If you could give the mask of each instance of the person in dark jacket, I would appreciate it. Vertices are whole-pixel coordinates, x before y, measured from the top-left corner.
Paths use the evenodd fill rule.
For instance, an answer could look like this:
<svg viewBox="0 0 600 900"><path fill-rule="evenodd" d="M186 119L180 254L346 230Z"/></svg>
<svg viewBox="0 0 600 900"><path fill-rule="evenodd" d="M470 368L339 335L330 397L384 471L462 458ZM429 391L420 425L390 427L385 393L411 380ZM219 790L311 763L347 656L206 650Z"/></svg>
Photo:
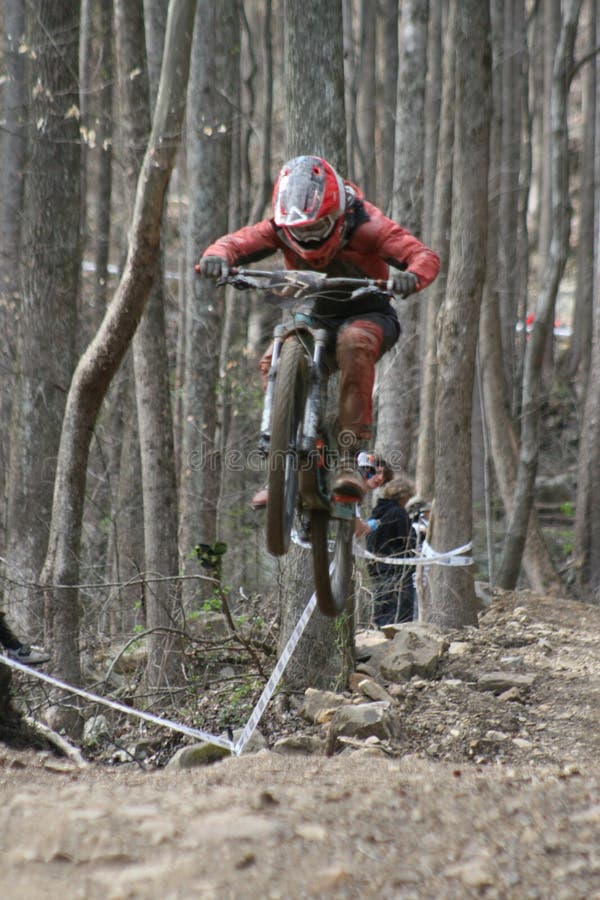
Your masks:
<svg viewBox="0 0 600 900"><path fill-rule="evenodd" d="M384 485L380 491L380 496L368 520L369 530L366 537L367 550L379 557L406 557L414 545L414 536L409 515L404 506L415 491L411 480L400 474ZM378 627L399 622L413 621L415 594L411 565L392 565L377 561L369 561L368 569L373 581L374 622Z"/></svg>
<svg viewBox="0 0 600 900"><path fill-rule="evenodd" d="M319 271L335 277L364 277L387 280L387 288L402 297L421 291L435 279L439 270L439 256L366 200L357 186L342 178L324 158L306 155L289 160L280 171L273 192L274 216L218 238L204 252L196 268L203 277L219 278L226 276L230 268L254 262L281 251L286 268ZM398 319L387 295L381 293L341 303L321 298L316 305L313 315L321 327L328 329L340 374L339 431L344 434L344 449L333 489L361 500L365 490L364 482L356 468L356 454L366 447L372 435L372 394L377 360L396 343L400 333ZM271 360L268 351L259 362L263 376L268 372ZM257 508L266 504L264 491L251 502Z"/></svg>

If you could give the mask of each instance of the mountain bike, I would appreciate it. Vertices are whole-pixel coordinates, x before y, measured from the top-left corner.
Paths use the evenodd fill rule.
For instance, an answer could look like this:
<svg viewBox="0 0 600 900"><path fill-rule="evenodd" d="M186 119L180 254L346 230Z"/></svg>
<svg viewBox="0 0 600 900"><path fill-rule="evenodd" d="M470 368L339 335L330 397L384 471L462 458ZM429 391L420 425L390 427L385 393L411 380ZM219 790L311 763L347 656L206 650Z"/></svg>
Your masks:
<svg viewBox="0 0 600 900"><path fill-rule="evenodd" d="M318 298L341 303L374 294L391 296L384 281L362 278L335 278L319 272L288 270L263 271L237 268L218 281L218 285L228 284L239 290L253 289L264 293L266 301L292 313L289 324L279 324L274 328L271 364L268 374L260 429L259 448L268 458L268 498L266 514L266 545L272 555L281 556L287 553L296 521L299 526L296 531L312 549L312 565L318 609L326 616L335 617L345 609L353 567L353 541L356 511L356 498L333 493L332 488L339 449L334 416L328 416L330 378L336 368L331 331L323 327L312 312Z"/></svg>

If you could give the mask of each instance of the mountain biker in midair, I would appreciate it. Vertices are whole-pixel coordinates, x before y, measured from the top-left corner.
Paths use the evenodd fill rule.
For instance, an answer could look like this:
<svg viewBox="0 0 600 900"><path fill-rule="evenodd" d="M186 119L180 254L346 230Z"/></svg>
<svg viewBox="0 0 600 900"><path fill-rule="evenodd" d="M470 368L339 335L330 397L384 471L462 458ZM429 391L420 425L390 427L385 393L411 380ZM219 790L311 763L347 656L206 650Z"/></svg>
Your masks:
<svg viewBox="0 0 600 900"><path fill-rule="evenodd" d="M435 279L439 270L439 256L365 199L356 184L342 178L326 160L317 156L299 156L285 163L278 175L273 192L273 217L220 237L205 250L197 267L201 275L212 278L226 277L230 268L254 262L281 251L287 269L322 271L333 277L363 277L386 280L388 289L402 297L421 291ZM356 468L356 452L366 448L372 437L372 397L376 361L396 343L400 334L398 318L388 296L382 293L341 303L323 298L314 306L313 317L328 330L340 375L340 392L338 421L341 455L333 490L362 499L365 483ZM259 362L264 377L270 367L270 349Z"/></svg>

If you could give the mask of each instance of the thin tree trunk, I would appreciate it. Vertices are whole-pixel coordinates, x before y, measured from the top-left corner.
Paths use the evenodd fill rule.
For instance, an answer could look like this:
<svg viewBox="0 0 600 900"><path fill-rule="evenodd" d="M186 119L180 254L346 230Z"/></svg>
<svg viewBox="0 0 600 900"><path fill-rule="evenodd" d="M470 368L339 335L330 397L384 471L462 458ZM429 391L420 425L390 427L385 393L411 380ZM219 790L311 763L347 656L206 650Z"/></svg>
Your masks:
<svg viewBox="0 0 600 900"><path fill-rule="evenodd" d="M598 451L600 444L600 196L597 190L595 194L594 248L593 271L594 275L593 320L590 367L587 382L583 387L583 393L586 399L582 418L578 470L575 527L575 538L576 582L582 599L590 599L600 604L600 455ZM591 65L594 75L596 92L600 92L600 57L596 56ZM600 184L600 155L596 153L595 166L595 185ZM595 113L596 121L596 136L600 135L600 104L596 103ZM600 15L596 19L595 46L600 46Z"/></svg>
<svg viewBox="0 0 600 900"><path fill-rule="evenodd" d="M147 643L148 653L145 681L149 691L180 684L182 680L181 642L172 632L178 623L180 584L176 579L179 570L177 488L175 469L173 423L170 401L170 381L164 305L164 255L162 248L157 258L158 272L153 284L148 302L133 342L134 362L140 443L144 512L144 545L147 571L165 579L146 586L146 624L150 632ZM148 111L148 126L157 98L166 26L166 10L163 3L144 0L145 36L149 51L140 61L147 66L150 92L146 100ZM129 115L135 116L135 108L130 108Z"/></svg>
<svg viewBox="0 0 600 900"><path fill-rule="evenodd" d="M396 96L399 58L398 37L398 25L399 13L398 0L383 0L383 14L380 20L380 28L379 41L381 46L379 54L381 69L382 91L382 109L380 114L381 144L381 162L378 174L378 186L377 203L387 215L391 214L393 190L394 164Z"/></svg>
<svg viewBox="0 0 600 900"><path fill-rule="evenodd" d="M402 39L397 91L394 188L392 207L392 218L409 231L418 236L422 234L423 200L423 176L425 135L424 120L428 3L423 0L405 0L402 7L401 33ZM401 453L404 460L404 467L408 469L416 442L420 371L420 352L418 334L419 304L414 297L406 301L395 301L403 331L393 356L384 359L381 365L385 372L379 382L377 448L384 456Z"/></svg>
<svg viewBox="0 0 600 900"><path fill-rule="evenodd" d="M519 228L519 189L522 105L520 92L522 84L521 73L524 35L521 28L516 27L523 17L518 8L524 0L509 0L500 5L503 16L497 24L501 31L501 52L498 64L500 73L501 93L500 145L501 163L499 168L498 239L495 250L498 256L496 289L500 306L503 354L506 381L512 397L515 387L514 379L516 354L515 339L515 323L517 318L519 282L517 277L517 263Z"/></svg>
<svg viewBox="0 0 600 900"><path fill-rule="evenodd" d="M261 159L259 186L250 217L250 221L257 221L262 218L269 203L272 188L271 169L272 143L273 109L273 89L272 14L272 0L265 0L264 17L262 23L262 48L263 70L262 74L263 88L262 92L263 100L262 120Z"/></svg>
<svg viewBox="0 0 600 900"><path fill-rule="evenodd" d="M575 308L573 316L573 333L570 341L567 361L569 374L576 384L581 406L585 404L585 387L588 383L591 353L591 335L593 331L594 216L597 191L586 190L585 186L599 183L595 180L596 158L600 141L596 132L596 115L598 80L596 75L597 61L593 58L587 63L583 78L583 144L581 156L580 193L581 203L577 252L577 275ZM596 34L599 17L596 3L590 3L589 8L589 19L587 41L587 51L592 53L596 45Z"/></svg>
<svg viewBox="0 0 600 900"><path fill-rule="evenodd" d="M23 222L23 244L29 252L21 256L22 300L19 316L18 372L11 421L7 514L7 556L15 577L26 582L37 582L42 566L47 544L55 465L66 394L74 366L76 318L80 263L80 194L81 158L78 123L72 112L78 106L78 10L69 2L41 2L32 13L27 41L36 62L31 72L32 83L42 87L32 91L30 152ZM20 587L11 598L13 621L25 633L40 634L42 606L40 594Z"/></svg>
<svg viewBox="0 0 600 900"><path fill-rule="evenodd" d="M346 170L345 147L345 117L343 87L342 0L331 0L325 5L319 0L285 0L285 17L286 155L291 157L304 153L312 153L323 156L343 174ZM284 673L285 687L303 690L308 685L318 684L323 687L345 686L353 665L353 614L349 611L335 623L315 612L308 624L303 639L295 652L292 667ZM283 647L306 605L312 590L309 555L293 547L284 561L285 590L281 598L281 621L279 649ZM314 103L314 96L324 96L327 100L322 106ZM314 41L314 34L319 34L319 42Z"/></svg>
<svg viewBox="0 0 600 900"><path fill-rule="evenodd" d="M3 337L0 347L0 370L3 374L3 389L0 395L0 422L4 423L0 435L0 497L5 497L9 455L9 430L6 424L10 421L14 382L17 334L17 311L20 295L19 279L20 275L21 233L27 141L26 127L27 115L27 96L24 55L18 51L25 33L25 7L22 0L6 0L4 7L4 27L2 33L2 57L6 76L3 85L3 126L0 130L0 333ZM0 518L0 545L6 547L6 519L4 513Z"/></svg>
<svg viewBox="0 0 600 900"><path fill-rule="evenodd" d="M113 8L112 0L103 0L100 4L101 52L101 64L100 71L101 85L99 94L100 106L98 117L97 142L97 151L99 156L95 243L95 295L94 300L98 324L104 312L108 293L108 268L110 252L112 184L113 102L113 84L114 72L112 48L112 30Z"/></svg>
<svg viewBox="0 0 600 900"><path fill-rule="evenodd" d="M359 86L357 98L356 123L358 136L357 146L359 162L357 180L366 198L373 202L376 196L376 150L375 137L376 113L375 54L375 17L372 3L368 0L360 0L360 37Z"/></svg>
<svg viewBox="0 0 600 900"><path fill-rule="evenodd" d="M511 404L503 360L498 289L499 279L499 224L501 148L502 73L502 20L503 0L498 0L492 7L493 71L499 75L493 81L494 102L490 146L490 172L488 182L488 246L485 289L481 315L479 337L479 360L489 442L500 496L507 516L511 513L516 478L518 443L510 413ZM523 560L524 568L530 586L534 591L545 592L558 589L560 582L539 527L535 510L532 510ZM489 579L495 583L495 562L489 558Z"/></svg>
<svg viewBox="0 0 600 900"><path fill-rule="evenodd" d="M442 97L444 84L443 67L443 38L444 30L447 26L447 1L430 4L427 43L427 74L425 104L424 190L423 209L423 239L431 247L437 163L439 149L440 123L442 112Z"/></svg>
<svg viewBox="0 0 600 900"><path fill-rule="evenodd" d="M180 494L180 551L181 565L186 575L205 575L194 555L194 547L200 542L213 543L217 536L217 512L222 461L216 444L217 418L217 387L222 314L221 291L207 280L196 278L193 266L211 240L228 231L232 140L232 120L237 113L230 104L231 69L240 63L235 43L230 40L237 7L226 0L200 0L196 18L187 120L188 189L191 200L187 230L186 268L187 278L183 412L183 428ZM198 606L205 598L205 592L198 590L196 579L190 579L182 585L185 610ZM204 98L201 107L197 101L198 97Z"/></svg>
<svg viewBox="0 0 600 900"><path fill-rule="evenodd" d="M138 184L127 261L119 286L98 332L76 367L67 400L57 466L48 552L42 575L46 590L50 644L56 670L61 677L78 684L80 677L79 655L72 650L78 646L79 614L78 602L79 552L89 446L94 425L101 403L133 337L151 288L160 241L160 226L164 198L172 168L183 121L193 22L196 4L195 0L170 0L165 55L153 127Z"/></svg>
<svg viewBox="0 0 600 900"><path fill-rule="evenodd" d="M491 109L491 85L490 22L488 6L476 0L451 0L456 3L455 51L456 55L455 144L453 171L453 210L447 294L440 312L439 333L439 364L436 403L435 497L430 539L434 551L442 552L471 541L473 532L472 500L471 431L472 403L479 313L485 274L486 246L488 155ZM461 627L478 623L474 600L473 577L469 568L433 565L429 571L430 607L423 610L424 618L447 627Z"/></svg>
<svg viewBox="0 0 600 900"><path fill-rule="evenodd" d="M578 17L582 0L567 0L553 70L551 105L551 141L548 149L552 164L552 228L549 252L541 289L537 300L533 327L527 347L523 387L521 440L515 493L498 576L498 585L508 589L515 587L520 569L530 515L532 509L539 451L539 429L542 392L542 367L548 335L552 333L555 301L567 258L570 227L568 178L569 174L567 106Z"/></svg>
<svg viewBox="0 0 600 900"><path fill-rule="evenodd" d="M430 288L426 306L425 345L423 357L420 409L420 422L416 469L416 484L417 494L430 500L434 495L435 411L437 372L437 343L436 320L445 295L450 251L449 243L452 215L452 175L454 132L454 81L455 53L453 44L455 5L450 4L444 44L442 78L442 96L432 223L431 245L440 256L440 273Z"/></svg>

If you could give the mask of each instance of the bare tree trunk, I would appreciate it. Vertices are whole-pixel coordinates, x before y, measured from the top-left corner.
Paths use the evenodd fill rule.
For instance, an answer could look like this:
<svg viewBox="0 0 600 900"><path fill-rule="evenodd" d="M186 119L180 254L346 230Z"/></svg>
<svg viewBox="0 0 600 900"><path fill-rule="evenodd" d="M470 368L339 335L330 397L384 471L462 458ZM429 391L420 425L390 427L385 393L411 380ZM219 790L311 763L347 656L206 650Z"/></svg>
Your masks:
<svg viewBox="0 0 600 900"><path fill-rule="evenodd" d="M553 70L551 113L551 140L548 148L552 163L552 233L546 269L543 274L543 283L537 299L533 329L527 346L523 387L521 439L516 487L498 577L498 585L510 589L516 585L521 563L534 496L535 479L539 454L539 429L542 388L542 366L548 335L552 333L555 301L567 258L570 227L568 178L569 174L567 108L568 96L573 64L573 51L582 0L567 0Z"/></svg>
<svg viewBox="0 0 600 900"><path fill-rule="evenodd" d="M100 106L98 117L97 138L96 146L99 157L96 222L95 233L95 295L94 300L99 323L104 312L108 293L108 273L111 227L112 172L113 156L112 152L113 122L113 86L114 72L112 46L112 29L113 7L112 0L102 0L99 7L102 44L101 55L102 64L100 69L101 85L99 94Z"/></svg>
<svg viewBox="0 0 600 900"><path fill-rule="evenodd" d="M439 318L439 363L436 404L435 496L430 543L435 551L446 551L472 540L471 416L479 313L485 275L487 207L488 150L491 112L491 82L490 23L488 6L476 0L459 0L456 9L455 49L456 56L455 147L453 170L453 211L447 293ZM467 567L434 566L430 568L431 607L423 611L425 619L447 627L461 627L477 623L472 574Z"/></svg>
<svg viewBox="0 0 600 900"><path fill-rule="evenodd" d="M502 78L497 76L493 82L494 99L490 151L490 172L488 182L488 246L485 289L480 321L479 342L479 362L490 449L499 490L505 510L510 516L516 478L518 443L510 413L511 405L503 360L499 292L499 239L500 171L502 163L501 121L502 103ZM538 525L536 514L532 509L523 561L530 588L536 591L545 592L557 589L560 583ZM503 47L502 32L502 0L492 6L493 71L500 74ZM488 562L490 580L495 581L495 562L491 557Z"/></svg>
<svg viewBox="0 0 600 900"><path fill-rule="evenodd" d="M186 306L182 452L180 495L180 543L181 565L186 576L204 574L192 552L199 542L213 543L217 536L217 513L222 461L216 444L217 418L217 385L222 323L222 303L220 294L212 283L196 277L192 267L212 239L228 230L233 118L237 113L230 104L232 69L240 63L235 45L230 39L237 7L227 0L200 0L196 18L187 120L188 188L191 200L188 222L186 258L187 288ZM183 593L185 608L192 608L204 599L194 579L184 582ZM197 101L198 97L204 98L201 107Z"/></svg>
<svg viewBox="0 0 600 900"><path fill-rule="evenodd" d="M49 634L56 672L68 681L78 684L80 677L78 648L79 613L78 602L79 552L89 444L100 405L133 337L151 288L156 269L155 261L160 245L160 227L164 198L172 168L184 114L192 30L196 4L194 0L171 0L160 85L153 127L138 184L129 247L125 269L116 293L97 334L77 365L68 394L57 466L49 545L42 576L46 588Z"/></svg>
<svg viewBox="0 0 600 900"><path fill-rule="evenodd" d="M331 0L325 5L318 0L286 0L285 11L286 154L291 157L303 153L313 153L326 157L342 174L346 170L345 147L345 123L343 85L342 0ZM345 685L353 665L353 617L350 610L335 623L315 612L308 624L302 641L295 653L292 667L285 674L285 683L288 688L304 689L308 685L318 684L325 688ZM284 562L286 590L281 602L280 651L312 593L309 556L297 548L293 548ZM328 98L322 106L314 103L315 95ZM319 42L313 39L318 32Z"/></svg>
<svg viewBox="0 0 600 900"><path fill-rule="evenodd" d="M595 178L595 169L600 141L596 131L596 114L598 82L597 73L598 61L594 57L587 63L583 79L583 144L581 156L580 192L581 202L577 256L576 302L573 317L573 332L569 347L567 363L569 374L575 382L581 406L585 404L585 387L588 383L591 352L591 342L590 337L593 332L594 232L594 219L596 191L586 190L585 186L599 183ZM596 3L590 3L587 42L587 52L593 52L596 45L596 33L600 19Z"/></svg>
<svg viewBox="0 0 600 900"><path fill-rule="evenodd" d="M22 219L27 140L26 127L27 97L24 55L18 51L25 31L25 7L22 0L6 0L4 7L4 27L2 33L2 58L6 75L3 86L3 126L0 130L0 333L4 336L0 348L0 370L3 374L3 389L0 395L0 421L3 426L0 433L0 497L4 502L9 458L9 429L6 424L10 421L13 394L17 335L16 323L20 292L19 287ZM6 547L6 519L4 509L0 519L0 545Z"/></svg>
<svg viewBox="0 0 600 900"><path fill-rule="evenodd" d="M394 187L392 206L392 218L412 233L418 235L422 233L423 199L423 173L425 138L424 117L428 4L422 0L405 0L402 7L401 32L402 36L397 95L396 118ZM395 301L403 332L393 356L385 358L380 366L386 371L379 384L377 447L384 455L401 452L405 462L404 467L408 469L416 441L420 370L420 359L418 331L419 306L414 297L406 301Z"/></svg>
<svg viewBox="0 0 600 900"><path fill-rule="evenodd" d="M150 92L151 106L154 110L159 85L167 22L168 4L162 0L143 0L143 12L146 54Z"/></svg>
<svg viewBox="0 0 600 900"><path fill-rule="evenodd" d="M170 383L164 305L164 255L162 247L157 259L158 272L133 342L144 505L144 539L146 570L165 579L148 584L146 588L146 623L150 632L147 643L148 655L145 682L149 691L178 684L182 681L181 642L169 629L176 628L179 610L180 584L176 579L179 571L177 489L174 454L173 420L170 402ZM163 3L144 0L146 42L151 52L142 56L141 63L147 66L150 93L146 100L150 120L150 108L154 109L158 92L166 22L166 11ZM130 108L129 114L135 116L135 108Z"/></svg>
<svg viewBox="0 0 600 900"><path fill-rule="evenodd" d="M447 0L430 4L427 41L427 71L425 105L424 191L423 206L423 236L426 243L431 246L436 177L442 107L442 96L444 83L443 72L443 35L447 29ZM427 316L421 316L423 322Z"/></svg>
<svg viewBox="0 0 600 900"><path fill-rule="evenodd" d="M144 587L140 583L145 570L143 493L141 480L139 435L134 387L132 356L128 353L113 384L116 389L113 403L118 409L112 419L113 429L120 444L118 463L115 467L116 475L116 489L113 495L110 519L111 525L107 554L107 577L111 585L107 629L113 638L120 632L131 632L137 626L146 627Z"/></svg>
<svg viewBox="0 0 600 900"><path fill-rule="evenodd" d="M18 372L11 421L7 514L7 556L14 575L26 582L37 582L42 566L47 543L56 457L66 394L73 369L75 353L76 314L80 263L80 196L81 158L78 123L71 110L78 105L78 10L65 0L39 3L32 13L27 42L35 59L30 78L43 89L32 90L30 123L32 138L25 194L23 241L29 252L20 256L23 291L19 325ZM39 634L41 629L41 595L21 588L11 597L13 620L26 633Z"/></svg>
<svg viewBox="0 0 600 900"><path fill-rule="evenodd" d="M499 100L501 105L500 138L501 165L499 166L498 239L495 250L498 257L496 289L500 305L504 367L507 384L512 398L515 388L515 323L517 318L519 282L517 276L517 259L519 240L519 191L522 99L521 94L522 81L521 74L524 35L521 24L523 19L522 8L523 0L509 0L499 5L502 12L496 25L500 32L501 50L498 61L501 88Z"/></svg>
<svg viewBox="0 0 600 900"><path fill-rule="evenodd" d="M383 15L379 21L380 31L378 38L380 46L378 53L381 68L382 96L380 117L381 140L381 161L378 173L378 182L377 204L388 216L391 212L393 191L396 99L399 56L398 39L398 24L399 12L397 0L383 0Z"/></svg>
<svg viewBox="0 0 600 900"><path fill-rule="evenodd" d="M591 337L591 358L587 383L583 385L583 393L586 399L582 419L578 469L575 532L576 581L581 597L600 603L600 455L598 451L600 444L600 195L595 191L595 204L593 277L594 283L593 306L593 329ZM596 92L600 91L600 60L597 55L591 64L594 75ZM600 184L600 157L596 153L595 168L595 185ZM600 135L600 104L596 104L596 135ZM600 15L596 20L596 32L595 47L600 44Z"/></svg>
<svg viewBox="0 0 600 900"><path fill-rule="evenodd" d="M552 141L552 110L553 68L561 24L561 0L546 0L539 8L538 15L542 19L543 47L543 54L542 139L541 170L540 220L538 250L539 278L542 279L547 262L552 232L552 165L551 154L546 151Z"/></svg>
<svg viewBox="0 0 600 900"><path fill-rule="evenodd" d="M360 52L356 120L358 139L357 146L359 163L356 178L368 200L374 202L376 195L376 146L375 142L376 108L375 55L376 17L370 0L360 0Z"/></svg>
<svg viewBox="0 0 600 900"><path fill-rule="evenodd" d="M452 179L454 128L454 82L455 52L453 44L455 5L451 3L446 28L443 54L442 85L442 96L432 219L431 245L440 256L440 272L430 289L425 309L426 315L420 407L420 422L416 469L416 486L418 494L427 499L433 498L435 488L434 479L435 423L437 368L437 338L436 325L437 317L445 295L450 251L449 243L452 214Z"/></svg>
<svg viewBox="0 0 600 900"><path fill-rule="evenodd" d="M358 137L356 121L357 115L357 101L359 86L359 55L358 42L355 36L355 0L342 0L343 20L343 49L346 119L347 123L346 134L346 176L356 182L358 169ZM393 107L395 109L395 84Z"/></svg>
<svg viewBox="0 0 600 900"><path fill-rule="evenodd" d="M262 23L262 40L261 44L263 64L262 78L263 84L262 95L263 99L262 120L263 132L261 142L261 162L258 188L250 217L250 221L257 221L262 218L269 203L272 188L271 169L273 118L273 89L272 14L272 0L265 0L264 17Z"/></svg>
<svg viewBox="0 0 600 900"><path fill-rule="evenodd" d="M5 0L3 18L2 45L2 57L5 76L2 84L3 100L3 125L0 135L1 166L0 171L0 295L11 305L5 309L4 304L0 305L1 324L10 319L9 313L19 295L19 267L21 240L21 227L25 162L27 143L26 125L27 99L25 64L25 55L19 51L25 36L25 4L20 0ZM3 371L11 371L13 362L2 358ZM6 346L3 341L3 356L14 343L14 339Z"/></svg>

